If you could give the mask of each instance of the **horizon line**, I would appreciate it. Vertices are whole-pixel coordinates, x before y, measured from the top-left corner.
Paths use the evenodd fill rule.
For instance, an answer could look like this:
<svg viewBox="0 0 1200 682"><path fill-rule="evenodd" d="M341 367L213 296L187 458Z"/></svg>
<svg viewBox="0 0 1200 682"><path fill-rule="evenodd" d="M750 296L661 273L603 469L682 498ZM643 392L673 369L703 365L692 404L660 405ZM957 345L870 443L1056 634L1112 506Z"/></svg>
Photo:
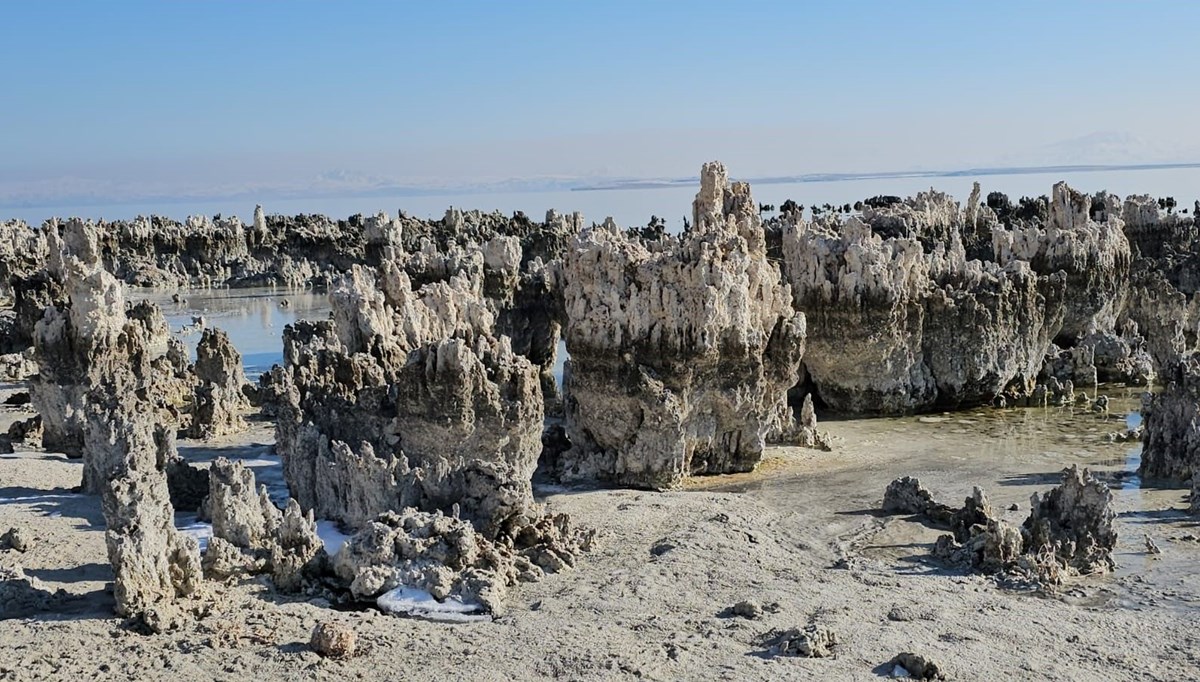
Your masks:
<svg viewBox="0 0 1200 682"><path fill-rule="evenodd" d="M474 196L505 193L536 193L552 191L593 192L628 190L667 189L694 185L699 175L670 178L636 177L613 177L604 182L579 177L559 176L556 182L537 177L513 178L487 183L452 186L378 185L366 188L300 188L267 190L259 193L251 189L211 195L197 194L148 195L128 197L63 196L52 200L26 201L0 201L0 209L52 209L58 206L99 207L146 203L178 204L194 202L248 201L258 203L269 200L288 200L308 198L436 197L461 195ZM732 179L756 185L795 184L816 184L830 182L851 182L905 178L957 178L974 176L1027 175L1069 172L1140 171L1200 168L1200 161L1184 162L1095 164L1065 164L1041 166L1004 166L955 169L774 175Z"/></svg>

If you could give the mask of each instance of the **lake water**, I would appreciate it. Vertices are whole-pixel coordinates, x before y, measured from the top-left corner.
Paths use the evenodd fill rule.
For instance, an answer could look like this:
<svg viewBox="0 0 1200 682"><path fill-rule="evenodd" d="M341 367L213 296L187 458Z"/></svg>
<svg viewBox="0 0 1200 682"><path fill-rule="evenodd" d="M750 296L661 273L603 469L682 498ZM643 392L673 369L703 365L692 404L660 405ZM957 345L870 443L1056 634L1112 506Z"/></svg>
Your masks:
<svg viewBox="0 0 1200 682"><path fill-rule="evenodd" d="M383 209L393 216L400 209L417 217L440 218L449 206L467 209L498 210L509 215L518 209L539 220L550 207L564 214L580 210L588 221L600 222L609 215L623 226L644 225L651 215L662 216L675 228L689 212L698 185L659 188L584 191L454 194L396 197L321 197L263 201L264 209L270 214L321 213L340 218L358 213L373 214ZM980 180L984 195L991 191L1003 191L1013 197L1048 194L1053 184L1063 179L1082 192L1106 190L1123 196L1144 193L1177 198L1180 207L1190 208L1200 193L1200 168L1176 168L1108 171L1079 171L971 176L875 178L753 185L754 196L758 202L777 205L790 198L804 205L829 203L839 205L882 194L906 196L934 187L965 203L975 180ZM141 214L161 214L181 219L189 215L237 215L247 222L252 220L254 203L229 201L124 204L97 206L78 205L0 209L0 215L19 218L36 225L52 215L118 219L129 219Z"/></svg>
<svg viewBox="0 0 1200 682"><path fill-rule="evenodd" d="M177 303L172 300L175 291L165 290L127 289L127 299L131 301L149 300L161 308L173 332L187 344L194 360L196 346L201 336L192 319L203 316L206 326L219 328L227 333L235 347L241 352L248 377L252 380L275 364L282 362L282 335L284 327L300 319L318 320L328 318L330 311L328 296L310 291L279 288L247 288L240 289L184 290L178 292L183 300Z"/></svg>

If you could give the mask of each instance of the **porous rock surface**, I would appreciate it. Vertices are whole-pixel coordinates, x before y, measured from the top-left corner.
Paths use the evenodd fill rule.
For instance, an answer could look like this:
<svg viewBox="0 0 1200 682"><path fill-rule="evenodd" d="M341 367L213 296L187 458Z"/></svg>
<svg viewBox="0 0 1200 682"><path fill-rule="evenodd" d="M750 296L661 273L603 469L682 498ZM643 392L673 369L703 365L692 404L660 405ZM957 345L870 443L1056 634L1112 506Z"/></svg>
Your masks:
<svg viewBox="0 0 1200 682"><path fill-rule="evenodd" d="M547 411L556 413L561 409L558 384L553 374L561 331L558 284L553 275L563 251L583 226L583 217L578 212L566 217L551 209L541 224L518 212L511 217L450 208L441 221L395 220L388 222L385 214L367 224L377 226L380 234L371 238L372 265L393 261L407 273L415 288L457 276L467 279L493 312L496 335L508 336L514 351L538 366Z"/></svg>
<svg viewBox="0 0 1200 682"><path fill-rule="evenodd" d="M454 597L498 612L507 586L571 566L589 536L571 528L566 517L545 515L533 501L531 480L541 449L544 408L538 367L513 350L507 336L496 336L493 309L468 277L457 275L414 288L401 264L386 260L377 272L357 268L332 291L332 321L296 324L285 331L285 366L273 371L278 446L291 492L303 507L356 532L334 558L334 572L355 598L368 600L397 587L425 590L438 599Z"/></svg>
<svg viewBox="0 0 1200 682"><path fill-rule="evenodd" d="M1064 472L1063 483L1042 495L1034 493L1031 500L1031 513L1020 528L1004 521L991 506L984 491L976 486L961 508L954 509L938 502L915 478L905 477L890 483L884 497L884 512L921 514L934 525L947 528L951 533L938 538L932 554L943 562L989 574L1002 574L1046 585L1059 583L1063 576L1107 572L1114 566L1111 556L1116 540L1111 490L1089 472L1073 466Z"/></svg>
<svg viewBox="0 0 1200 682"><path fill-rule="evenodd" d="M439 600L452 596L498 612L508 585L572 566L577 553L589 544L591 535L572 529L566 517L546 515L533 501L531 480L541 450L544 410L539 368L514 350L507 336L496 336L494 308L470 277L457 274L416 288L400 263L386 259L376 272L356 267L332 292L332 321L296 324L285 331L285 366L274 369L270 383L277 420L277 441L290 491L304 508L356 532L334 559L335 576L359 599L373 599L397 586L425 590Z"/></svg>
<svg viewBox="0 0 1200 682"><path fill-rule="evenodd" d="M340 623L324 621L319 623L314 627L310 642L310 648L321 656L337 659L351 658L356 652L356 635L353 629L346 625Z"/></svg>
<svg viewBox="0 0 1200 682"><path fill-rule="evenodd" d="M923 486L917 478L906 476L891 482L885 491L882 507L883 511L891 513L925 515L935 517L948 518L951 509L937 502L930 491Z"/></svg>
<svg viewBox="0 0 1200 682"><path fill-rule="evenodd" d="M439 600L453 597L467 604L477 604L494 614L502 613L507 589L519 581L539 580L546 572L556 572L572 565L582 543L564 515L546 516L524 520L490 539L477 531L471 522L438 512L425 512L407 508L400 511L381 514L348 540L334 560L334 572L358 599L371 599L400 586L423 590Z"/></svg>
<svg viewBox="0 0 1200 682"><path fill-rule="evenodd" d="M1024 261L1014 259L1003 264L969 258L961 237L984 221L995 221L988 208L970 204L964 212L944 194L929 192L891 209L887 219L869 211L841 222L835 218L808 222L798 218L785 228L783 238L784 270L796 293L796 306L808 319L808 349L803 364L824 403L841 412L898 414L945 406L986 403L1007 389L1021 395L1032 392L1045 354L1063 324L1066 283L1063 274L1038 274Z"/></svg>
<svg viewBox="0 0 1200 682"><path fill-rule="evenodd" d="M786 394L797 381L805 334L805 317L792 309L790 288L781 282L778 267L768 260L759 212L746 183L729 183L724 166L712 162L701 169L701 188L693 204L693 227L681 235L648 242L620 231L611 222L584 231L564 253L561 273L566 345L570 356L564 374L566 430L573 447L558 458L558 475L566 480L589 479L650 488L671 488L691 474L749 471L760 459L767 437L789 426L794 418Z"/></svg>
<svg viewBox="0 0 1200 682"><path fill-rule="evenodd" d="M115 574L115 596L117 614L141 620L153 629L171 620L176 612L175 600L199 593L202 579L198 544L195 539L176 531L159 437L144 407L121 390L106 403L92 396L88 404L88 425L85 431L85 450L93 460L107 463L101 501L107 528L105 536L109 559Z"/></svg>
<svg viewBox="0 0 1200 682"><path fill-rule="evenodd" d="M218 458L210 468L209 498L206 505L213 529L209 545L203 560L204 575L219 579L241 574L269 573L277 589L286 592L298 591L325 571L327 559L312 512L303 513L295 500L289 499L284 511L279 510L269 498L265 486L256 490L254 473L241 462Z"/></svg>
<svg viewBox="0 0 1200 682"><path fill-rule="evenodd" d="M1191 480L1190 501L1189 512L1194 515L1200 515L1200 475L1193 475Z"/></svg>
<svg viewBox="0 0 1200 682"><path fill-rule="evenodd" d="M393 218L384 213L337 220L318 215L271 216L258 206L252 224L243 224L239 218L194 216L182 222L159 216L94 224L100 264L120 281L136 286L179 287L248 286L327 287L357 266L376 267L387 260L396 263L410 275L416 287L458 275L467 277L491 305L499 332L510 337L514 350L540 367L547 400L557 410L557 386L552 374L559 337L557 295L547 274L570 238L579 231L583 218L577 213L567 217L549 210L545 222L533 221L520 212L511 215L449 209L441 220L426 220L403 215ZM12 271L16 313L13 349L0 345L0 354L18 351L31 342L33 325L43 309L57 299L54 280L40 274L47 261L47 237L61 228L53 219L38 232L21 223L0 223L0 255L15 254L0 267Z"/></svg>
<svg viewBox="0 0 1200 682"><path fill-rule="evenodd" d="M61 286L63 297L46 308L35 326L34 345L39 372L29 380L32 403L43 419L43 446L76 457L84 455L85 410L89 393L111 376L130 374L149 414L164 423L177 423L190 389L186 349L173 337L160 310L145 302L127 308L123 288L101 265L96 225L72 219L59 231L57 223L48 224L46 234L52 249L46 275ZM89 467L85 461L84 489L88 492L101 492Z"/></svg>
<svg viewBox="0 0 1200 682"><path fill-rule="evenodd" d="M494 319L488 306L464 277L428 284L415 292L406 273L388 263L381 272L378 287L371 272L357 268L333 293L334 318L331 322L298 324L285 330L285 370L277 373L277 442L290 490L303 507L356 529L383 511L412 507L450 512L456 505L461 516L488 530L532 504L531 478L540 452L544 413L538 369L513 350L507 338L493 336Z"/></svg>
<svg viewBox="0 0 1200 682"><path fill-rule="evenodd" d="M932 658L924 655L912 652L901 652L891 659L889 666L901 668L909 678L920 680L946 680L946 673L944 667Z"/></svg>
<svg viewBox="0 0 1200 682"><path fill-rule="evenodd" d="M1138 474L1147 479L1185 484L1200 471L1200 355L1193 352L1178 357L1163 377L1164 387L1152 396L1148 402L1144 401L1142 413L1144 421L1142 458Z"/></svg>
<svg viewBox="0 0 1200 682"><path fill-rule="evenodd" d="M68 299L59 306L49 307L35 329L40 372L30 389L47 433L54 427L60 437L76 441L83 456L83 491L100 494L106 525L106 545L115 576L116 613L140 620L155 630L171 622L175 599L196 593L201 579L197 541L176 531L166 475L166 464L175 456L173 433L157 419L154 399L162 396L157 374L171 372L166 329L161 313L147 303L127 310L119 283L100 266L95 227L73 220L62 231L49 230L51 274L62 283Z"/></svg>
<svg viewBox="0 0 1200 682"><path fill-rule="evenodd" d="M1142 330L1147 342L1147 350L1159 372L1167 375L1174 374L1179 357L1197 351L1200 335L1200 247L1200 228L1197 224L1198 217L1163 211L1159 202L1146 195L1135 195L1127 198L1123 207L1125 230L1135 255L1131 276L1130 295L1125 315Z"/></svg>
<svg viewBox="0 0 1200 682"><path fill-rule="evenodd" d="M1044 495L1034 494L1031 500L1032 512L1023 525L1026 532L1025 553L1040 557L1050 557L1069 573L1087 574L1111 571L1115 567L1111 556L1117 537L1113 525L1116 514L1112 507L1112 494L1107 485L1093 476L1089 471L1073 466L1064 473L1064 482Z"/></svg>
<svg viewBox="0 0 1200 682"><path fill-rule="evenodd" d="M14 299L13 279L19 280L33 274L43 267L49 252L49 248L44 234L20 220L0 221L0 301Z"/></svg>
<svg viewBox="0 0 1200 682"><path fill-rule="evenodd" d="M1125 234L1120 200L1111 195L1099 195L1095 198L1072 189L1064 181L1054 184L1049 201L1048 216L1044 224L994 230L993 237L996 260L1003 265L1016 260L1029 263L1035 272L1049 274L1061 271L1066 275L1066 308L1059 337L1071 340L1079 339L1093 332L1113 332L1128 295L1131 252L1129 242ZM1094 215L1091 207L1097 202L1104 207Z"/></svg>
<svg viewBox="0 0 1200 682"><path fill-rule="evenodd" d="M764 639L764 644L773 655L794 656L806 658L825 658L833 655L833 647L837 645L839 641L837 634L828 628L817 624L812 624L802 628L795 628L769 633Z"/></svg>
<svg viewBox="0 0 1200 682"><path fill-rule="evenodd" d="M246 383L241 356L224 331L206 327L197 346L197 359L193 368L198 383L195 390L190 436L199 439L209 439L241 432L248 428L242 414L251 406L243 389Z"/></svg>

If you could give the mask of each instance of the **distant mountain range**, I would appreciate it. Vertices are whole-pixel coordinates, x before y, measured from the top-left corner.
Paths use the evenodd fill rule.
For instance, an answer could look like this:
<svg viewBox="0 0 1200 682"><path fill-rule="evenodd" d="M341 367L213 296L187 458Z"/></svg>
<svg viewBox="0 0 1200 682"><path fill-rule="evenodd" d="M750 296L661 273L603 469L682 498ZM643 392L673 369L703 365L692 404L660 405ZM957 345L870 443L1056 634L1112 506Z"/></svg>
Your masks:
<svg viewBox="0 0 1200 682"><path fill-rule="evenodd" d="M1200 149L1174 146L1148 140L1132 133L1120 131L1099 131L1045 145L1039 148L1004 157L989 165L1007 166L1096 165L1141 165L1151 160L1167 163L1200 159Z"/></svg>

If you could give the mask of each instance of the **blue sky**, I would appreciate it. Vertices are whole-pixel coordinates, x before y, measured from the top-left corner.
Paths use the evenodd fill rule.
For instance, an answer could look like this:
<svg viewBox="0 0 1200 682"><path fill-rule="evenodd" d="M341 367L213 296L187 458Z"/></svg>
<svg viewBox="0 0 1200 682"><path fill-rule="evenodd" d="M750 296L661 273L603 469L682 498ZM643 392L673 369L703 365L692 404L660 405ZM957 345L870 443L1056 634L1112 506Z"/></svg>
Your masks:
<svg viewBox="0 0 1200 682"><path fill-rule="evenodd" d="M458 185L530 177L675 176L693 174L703 160L720 157L743 176L1015 164L1200 160L1200 134L1193 123L1200 98L1193 74L1200 63L1200 2L630 2L10 2L0 8L4 68L0 72L0 204L78 194L207 194L396 183Z"/></svg>

